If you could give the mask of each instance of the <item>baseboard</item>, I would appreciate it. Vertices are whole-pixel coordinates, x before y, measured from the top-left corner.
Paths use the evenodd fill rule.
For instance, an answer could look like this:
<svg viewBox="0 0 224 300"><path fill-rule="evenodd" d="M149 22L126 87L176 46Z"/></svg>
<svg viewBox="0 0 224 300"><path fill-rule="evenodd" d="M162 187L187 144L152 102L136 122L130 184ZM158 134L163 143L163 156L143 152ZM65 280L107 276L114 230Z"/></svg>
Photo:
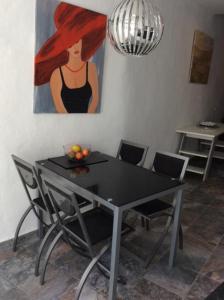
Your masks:
<svg viewBox="0 0 224 300"><path fill-rule="evenodd" d="M38 236L38 230L34 230L27 233L23 234L22 233L19 237L18 241L20 242L22 240L28 240L34 237L34 236ZM0 247L3 247L9 244L9 245L13 243L13 238L2 242L0 242Z"/></svg>

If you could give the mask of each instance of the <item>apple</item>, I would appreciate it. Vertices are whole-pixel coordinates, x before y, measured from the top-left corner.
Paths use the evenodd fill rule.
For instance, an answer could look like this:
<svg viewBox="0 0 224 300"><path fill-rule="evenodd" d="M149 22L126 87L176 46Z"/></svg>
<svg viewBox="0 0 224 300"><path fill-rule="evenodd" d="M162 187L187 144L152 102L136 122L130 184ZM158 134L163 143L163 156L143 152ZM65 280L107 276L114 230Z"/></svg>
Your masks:
<svg viewBox="0 0 224 300"><path fill-rule="evenodd" d="M85 148L82 150L82 153L85 158L86 157L89 155L89 149Z"/></svg>
<svg viewBox="0 0 224 300"><path fill-rule="evenodd" d="M83 155L82 152L78 152L75 154L75 158L78 160L82 160L83 159Z"/></svg>
<svg viewBox="0 0 224 300"><path fill-rule="evenodd" d="M70 159L71 157L71 159L75 157L75 153L73 151L69 151L67 154Z"/></svg>
<svg viewBox="0 0 224 300"><path fill-rule="evenodd" d="M71 148L73 152L78 153L76 152L81 152L81 146L77 145L73 145Z"/></svg>

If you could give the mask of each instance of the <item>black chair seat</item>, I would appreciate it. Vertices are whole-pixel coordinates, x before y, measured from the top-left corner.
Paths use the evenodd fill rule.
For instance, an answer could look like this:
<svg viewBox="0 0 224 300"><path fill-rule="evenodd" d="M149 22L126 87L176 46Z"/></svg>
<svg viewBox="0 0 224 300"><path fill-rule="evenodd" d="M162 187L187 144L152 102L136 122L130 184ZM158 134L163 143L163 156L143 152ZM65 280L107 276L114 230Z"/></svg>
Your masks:
<svg viewBox="0 0 224 300"><path fill-rule="evenodd" d="M77 203L78 201L79 208L81 208L87 205L91 204L92 203L83 197L79 195L76 195Z"/></svg>
<svg viewBox="0 0 224 300"><path fill-rule="evenodd" d="M34 199L33 200L34 204L40 208L41 209L45 211L47 211L46 207L44 203L44 202L41 197L39 197ZM53 214L54 212L54 210L49 198L47 194L46 193L45 197L49 210L50 214Z"/></svg>
<svg viewBox="0 0 224 300"><path fill-rule="evenodd" d="M40 208L42 210L47 211L46 207L41 197L40 197L33 199L34 204ZM78 196L77 199L79 206L79 207L83 207L89 204L90 204L90 202L84 198L80 196ZM49 210L50 214L54 214L55 212L48 195L46 193L45 197ZM66 209L69 210L71 216L72 215L75 213L75 210L73 206L71 206Z"/></svg>
<svg viewBox="0 0 224 300"><path fill-rule="evenodd" d="M157 199L150 201L144 204L138 206L133 209L138 212L142 215L147 216L149 216L162 211L165 210L172 208L172 205L169 204L161 200Z"/></svg>
<svg viewBox="0 0 224 300"><path fill-rule="evenodd" d="M107 213L107 212L100 208L96 208L94 209L86 212L82 214L92 245L94 245L101 241L102 241L112 236L113 226L113 216ZM83 231L82 233L81 227L78 220L75 220L75 221L67 223L66 226L67 229L79 237L83 240L84 240ZM123 223L122 226L122 232L126 231L127 229L130 230L132 229L127 225Z"/></svg>

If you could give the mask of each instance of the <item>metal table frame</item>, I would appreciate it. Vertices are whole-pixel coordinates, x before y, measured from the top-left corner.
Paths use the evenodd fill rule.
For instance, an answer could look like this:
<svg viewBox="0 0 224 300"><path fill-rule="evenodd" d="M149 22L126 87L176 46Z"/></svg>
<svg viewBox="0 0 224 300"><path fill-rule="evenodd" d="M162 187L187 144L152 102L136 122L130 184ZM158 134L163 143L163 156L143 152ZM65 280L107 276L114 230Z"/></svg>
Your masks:
<svg viewBox="0 0 224 300"><path fill-rule="evenodd" d="M112 247L111 256L111 269L109 287L109 300L116 300L117 284L118 273L119 263L120 243L121 237L121 228L123 212L137 206L152 200L160 198L167 195L174 194L174 201L175 209L174 220L172 230L171 242L169 260L169 267L172 268L174 264L177 250L178 235L180 224L181 213L182 205L182 192L185 185L181 184L176 187L163 191L142 199L127 204L120 207L116 206L111 203L111 199L104 199L79 186L67 179L59 175L40 164L37 162L36 166L39 172L55 177L55 179L61 182L64 186L69 188L76 192L90 201L94 203L95 201L105 206L113 211L114 218L113 223Z"/></svg>

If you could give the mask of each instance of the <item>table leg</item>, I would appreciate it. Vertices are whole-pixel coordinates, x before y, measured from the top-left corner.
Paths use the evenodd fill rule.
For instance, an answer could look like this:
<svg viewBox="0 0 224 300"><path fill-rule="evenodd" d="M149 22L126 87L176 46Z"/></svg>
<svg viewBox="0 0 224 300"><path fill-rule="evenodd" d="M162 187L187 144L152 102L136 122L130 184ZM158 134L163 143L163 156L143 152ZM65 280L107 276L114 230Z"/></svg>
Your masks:
<svg viewBox="0 0 224 300"><path fill-rule="evenodd" d="M116 298L117 286L117 282L119 263L120 242L121 237L122 219L122 211L118 208L116 208L114 212L113 229L112 245L111 258L110 278L109 287L109 300L115 300Z"/></svg>
<svg viewBox="0 0 224 300"><path fill-rule="evenodd" d="M212 141L210 148L209 153L207 160L207 161L204 173L203 180L204 182L207 179L210 169L213 157L213 154L216 142L216 141L215 137Z"/></svg>
<svg viewBox="0 0 224 300"><path fill-rule="evenodd" d="M182 196L183 191L181 190L180 190L176 192L175 197L175 202L176 202L174 215L174 219L172 229L171 243L169 261L169 267L172 268L174 264L176 256L177 248L178 237L180 225L181 215L182 205L183 201Z"/></svg>

